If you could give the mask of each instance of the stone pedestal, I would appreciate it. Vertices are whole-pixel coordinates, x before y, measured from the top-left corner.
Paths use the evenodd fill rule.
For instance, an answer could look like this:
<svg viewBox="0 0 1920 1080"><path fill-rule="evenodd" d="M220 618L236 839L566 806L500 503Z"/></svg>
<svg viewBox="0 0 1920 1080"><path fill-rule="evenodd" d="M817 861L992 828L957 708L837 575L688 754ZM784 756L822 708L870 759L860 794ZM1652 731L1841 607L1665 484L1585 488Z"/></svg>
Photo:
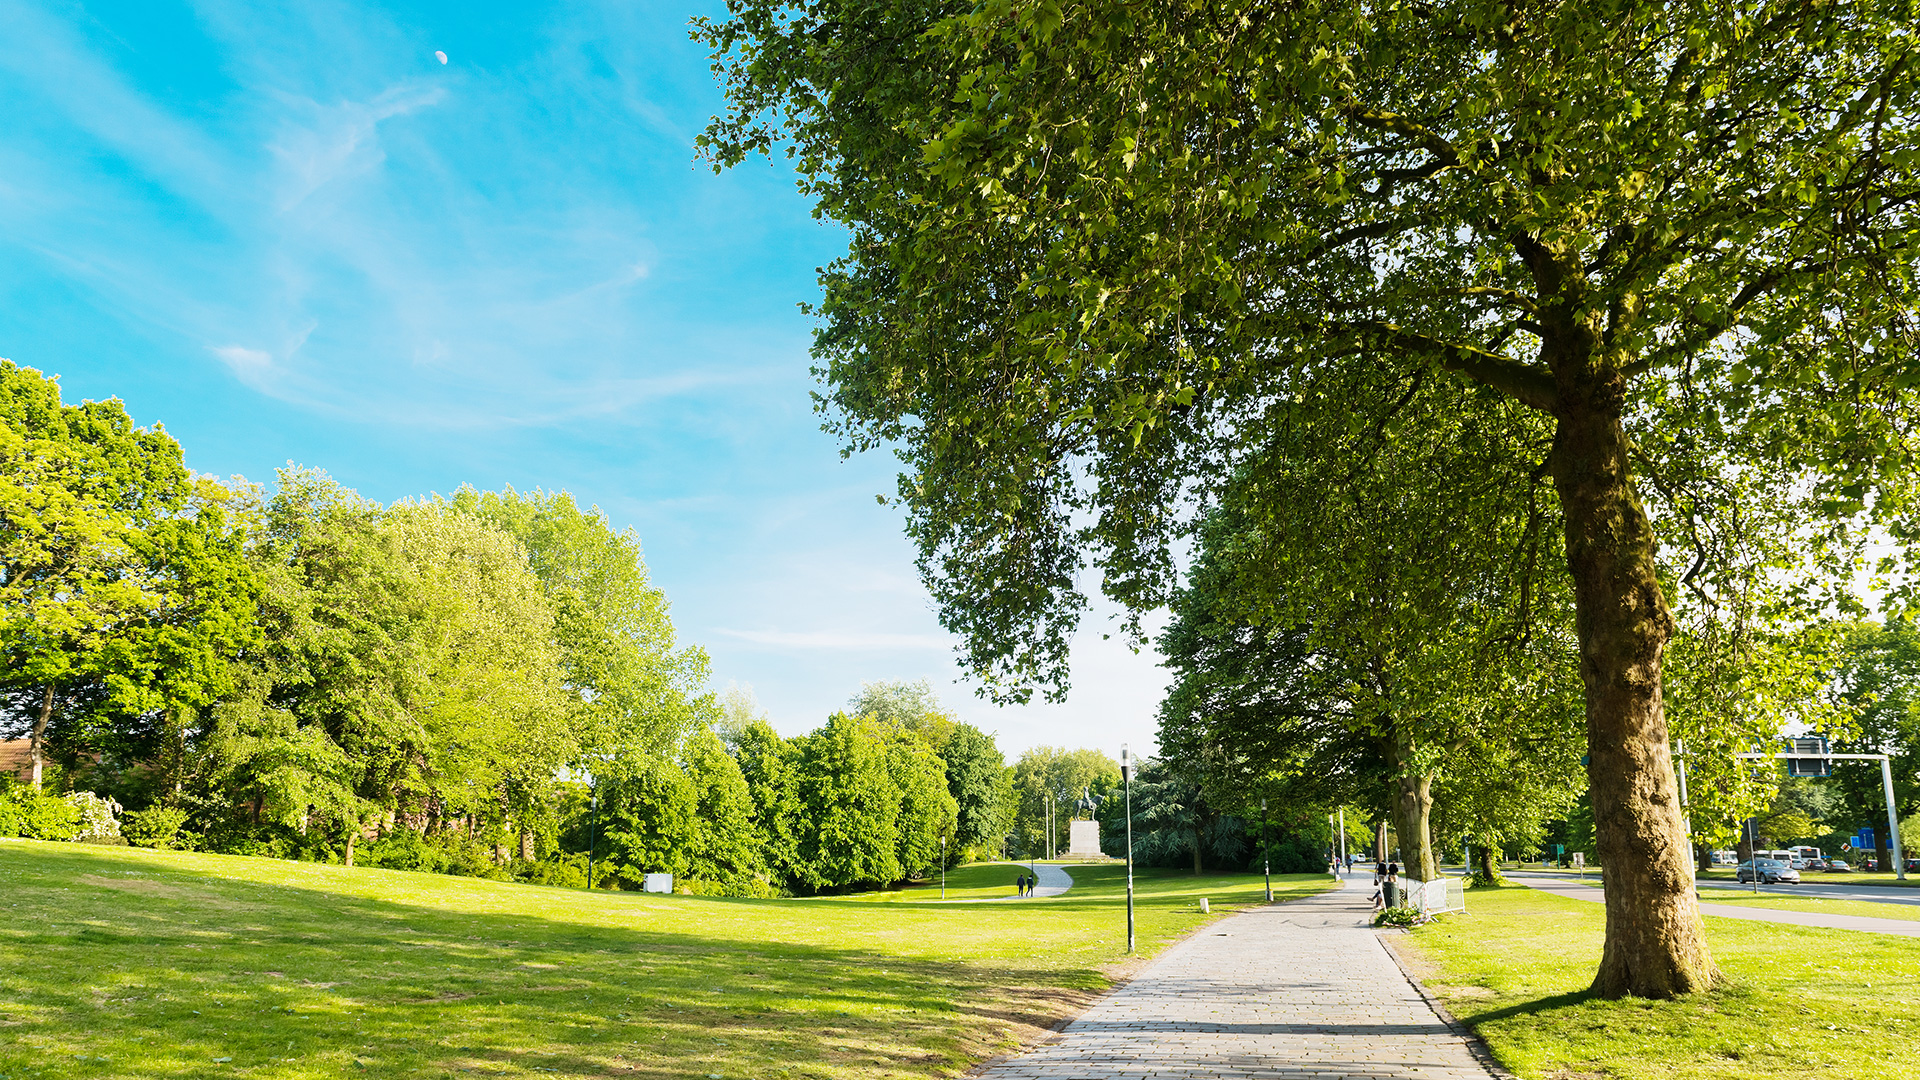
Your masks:
<svg viewBox="0 0 1920 1080"><path fill-rule="evenodd" d="M1101 848L1099 823L1093 821L1074 820L1070 823L1070 842L1068 854L1072 856L1088 856L1099 857L1103 855Z"/></svg>

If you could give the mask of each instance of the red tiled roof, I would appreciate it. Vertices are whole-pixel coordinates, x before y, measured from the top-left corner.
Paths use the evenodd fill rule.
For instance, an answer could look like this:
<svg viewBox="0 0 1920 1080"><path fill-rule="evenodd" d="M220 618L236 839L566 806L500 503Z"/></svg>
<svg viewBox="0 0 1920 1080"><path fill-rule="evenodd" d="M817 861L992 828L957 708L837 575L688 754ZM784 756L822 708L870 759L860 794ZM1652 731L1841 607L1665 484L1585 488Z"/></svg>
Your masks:
<svg viewBox="0 0 1920 1080"><path fill-rule="evenodd" d="M31 777L31 744L29 739L0 740L0 774L11 774L24 781Z"/></svg>

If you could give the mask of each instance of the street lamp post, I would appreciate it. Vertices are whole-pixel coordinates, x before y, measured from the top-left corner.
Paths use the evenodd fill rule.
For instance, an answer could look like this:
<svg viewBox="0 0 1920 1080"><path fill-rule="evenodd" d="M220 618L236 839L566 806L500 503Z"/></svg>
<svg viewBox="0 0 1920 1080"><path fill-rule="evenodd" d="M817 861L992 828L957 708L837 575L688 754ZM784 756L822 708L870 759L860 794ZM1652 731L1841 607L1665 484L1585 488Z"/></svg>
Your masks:
<svg viewBox="0 0 1920 1080"><path fill-rule="evenodd" d="M1130 787L1133 768L1127 744L1123 744L1121 758L1121 770L1123 775L1126 827L1127 889L1127 951L1130 955L1135 949L1135 929L1132 830Z"/></svg>
<svg viewBox="0 0 1920 1080"><path fill-rule="evenodd" d="M1263 870L1265 877L1265 901L1271 903L1273 899L1271 886L1270 853L1268 842L1267 799L1261 798L1260 807L1262 816L1261 829L1261 842L1263 858Z"/></svg>

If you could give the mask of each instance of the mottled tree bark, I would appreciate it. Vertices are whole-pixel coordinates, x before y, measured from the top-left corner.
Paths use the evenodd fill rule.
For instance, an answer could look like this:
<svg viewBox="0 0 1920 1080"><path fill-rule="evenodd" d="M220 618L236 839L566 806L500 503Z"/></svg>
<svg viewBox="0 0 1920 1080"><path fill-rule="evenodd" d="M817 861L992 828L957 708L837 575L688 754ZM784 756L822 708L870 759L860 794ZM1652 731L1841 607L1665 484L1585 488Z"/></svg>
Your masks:
<svg viewBox="0 0 1920 1080"><path fill-rule="evenodd" d="M1601 996L1665 998L1709 988L1716 978L1692 885L1689 844L1679 801L1661 695L1662 656L1674 624L1656 580L1655 537L1630 480L1629 441L1621 425L1625 380L1588 350L1587 355L1556 357L1558 423L1550 465L1565 517L1588 724L1589 776L1599 861L1604 869L1607 928L1602 961L1592 989Z"/></svg>
<svg viewBox="0 0 1920 1080"><path fill-rule="evenodd" d="M1477 860L1479 873L1484 882L1491 882L1499 880L1499 872L1495 855L1496 850L1492 845L1484 843L1479 844Z"/></svg>
<svg viewBox="0 0 1920 1080"><path fill-rule="evenodd" d="M1431 791L1432 777L1414 771L1410 744L1403 738L1397 736L1391 747L1393 777L1392 786L1392 815L1401 853L1402 876L1426 882L1438 877L1437 862L1432 847L1429 824L1432 805Z"/></svg>

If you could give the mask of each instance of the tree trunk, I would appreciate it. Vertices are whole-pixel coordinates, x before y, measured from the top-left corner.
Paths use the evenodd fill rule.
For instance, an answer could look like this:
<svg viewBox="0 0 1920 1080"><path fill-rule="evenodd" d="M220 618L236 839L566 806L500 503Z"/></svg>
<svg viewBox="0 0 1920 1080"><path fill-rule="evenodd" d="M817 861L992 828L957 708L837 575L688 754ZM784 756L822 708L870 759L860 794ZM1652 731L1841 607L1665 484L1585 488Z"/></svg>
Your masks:
<svg viewBox="0 0 1920 1080"><path fill-rule="evenodd" d="M1432 776L1405 773L1394 781L1394 827L1399 841L1402 876L1426 882L1438 877L1437 860L1432 847L1429 824L1432 805L1431 792Z"/></svg>
<svg viewBox="0 0 1920 1080"><path fill-rule="evenodd" d="M1709 988L1716 978L1693 888L1688 838L1679 801L1661 695L1662 660L1673 622L1656 580L1655 541L1630 479L1628 440L1620 424L1625 381L1594 353L1549 357L1558 382L1557 427L1549 463L1564 513L1588 724L1590 790L1596 830L1596 854L1605 874L1606 933L1602 961L1592 989L1601 997L1667 998Z"/></svg>
<svg viewBox="0 0 1920 1080"><path fill-rule="evenodd" d="M1880 871L1888 871L1893 869L1891 850L1889 846L1890 837L1886 834L1886 829L1882 826L1875 829L1875 846L1876 868Z"/></svg>
<svg viewBox="0 0 1920 1080"><path fill-rule="evenodd" d="M36 793L41 792L43 780L43 753L45 732L50 722L55 693L53 685L49 684L43 690L43 698L32 729L30 743L31 775L31 784Z"/></svg>
<svg viewBox="0 0 1920 1080"><path fill-rule="evenodd" d="M347 836L344 857L344 865L349 868L354 867L354 851L358 833L358 822L351 825Z"/></svg>
<svg viewBox="0 0 1920 1080"><path fill-rule="evenodd" d="M531 830L523 826L519 833L519 859L526 861L532 861L534 857L534 838Z"/></svg>
<svg viewBox="0 0 1920 1080"><path fill-rule="evenodd" d="M1702 844L1696 844L1694 848L1695 865L1697 874L1704 874L1712 868L1710 845Z"/></svg>
<svg viewBox="0 0 1920 1080"><path fill-rule="evenodd" d="M1200 828L1196 826L1193 832L1192 845L1194 867L1193 871L1195 875L1203 874L1202 851L1202 833Z"/></svg>
<svg viewBox="0 0 1920 1080"><path fill-rule="evenodd" d="M1483 881L1489 883L1499 880L1498 866L1494 857L1495 847L1483 841L1478 848L1478 869Z"/></svg>
<svg viewBox="0 0 1920 1080"><path fill-rule="evenodd" d="M1742 822L1736 845L1736 855L1738 861L1743 862L1751 860L1754 856L1754 846L1751 840L1749 832L1744 822Z"/></svg>

